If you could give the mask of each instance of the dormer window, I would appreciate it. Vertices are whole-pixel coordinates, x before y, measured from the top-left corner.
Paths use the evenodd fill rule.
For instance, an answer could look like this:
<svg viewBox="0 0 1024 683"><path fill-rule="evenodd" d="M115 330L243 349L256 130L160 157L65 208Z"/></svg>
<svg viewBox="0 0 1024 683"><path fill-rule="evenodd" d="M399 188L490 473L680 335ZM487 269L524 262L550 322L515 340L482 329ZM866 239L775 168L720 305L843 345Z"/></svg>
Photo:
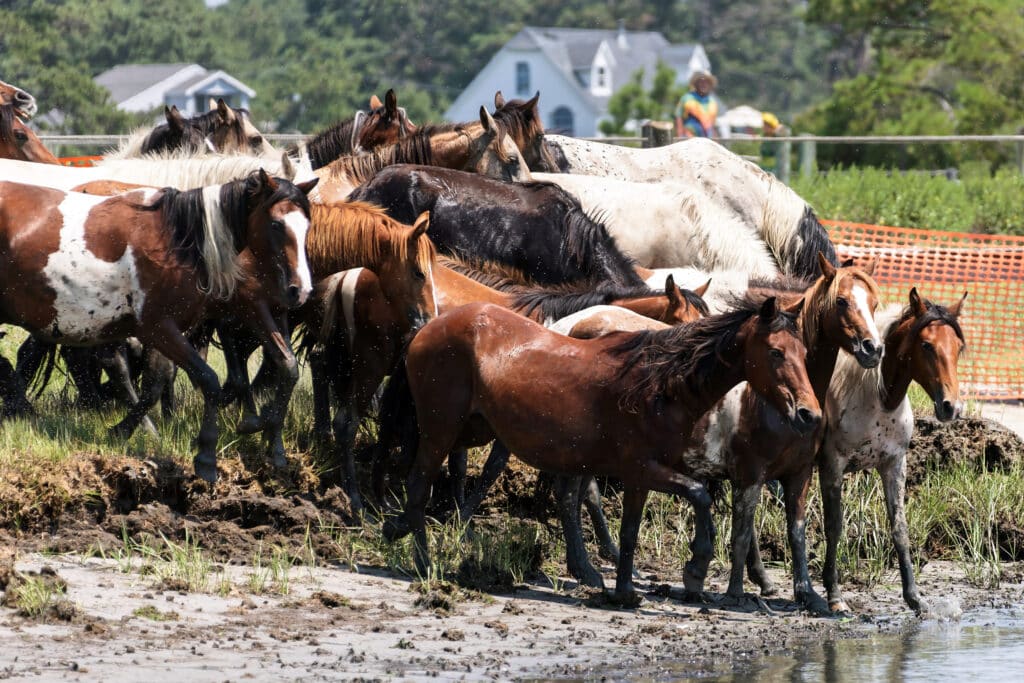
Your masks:
<svg viewBox="0 0 1024 683"><path fill-rule="evenodd" d="M607 88L607 74L605 66L599 66L597 69L597 78L596 87L602 89Z"/></svg>
<svg viewBox="0 0 1024 683"><path fill-rule="evenodd" d="M516 63L516 91L517 95L527 95L530 91L530 74L529 63L520 61Z"/></svg>

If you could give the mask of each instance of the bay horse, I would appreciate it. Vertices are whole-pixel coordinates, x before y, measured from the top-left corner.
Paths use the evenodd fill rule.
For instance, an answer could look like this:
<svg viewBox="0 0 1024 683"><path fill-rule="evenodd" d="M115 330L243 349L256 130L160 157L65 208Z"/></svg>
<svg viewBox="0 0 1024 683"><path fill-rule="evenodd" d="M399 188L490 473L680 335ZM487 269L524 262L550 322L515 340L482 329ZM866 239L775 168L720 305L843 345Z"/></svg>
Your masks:
<svg viewBox="0 0 1024 683"><path fill-rule="evenodd" d="M838 263L833 247L812 208L798 195L774 176L708 138L692 138L662 147L638 149L556 135L545 135L545 144L553 155L562 160L559 172L608 177L626 181L649 183L671 181L702 190L706 196L733 212L743 223L765 236L765 242L774 245L781 262L789 264L792 273L815 273L816 252L819 248L833 265Z"/></svg>
<svg viewBox="0 0 1024 683"><path fill-rule="evenodd" d="M823 574L830 609L841 612L849 611L841 592L836 565L838 543L843 531L842 488L844 474L874 467L881 476L888 517L901 575L903 598L909 607L918 613L928 610L916 587L910 551L904 501L906 481L906 453L914 430L914 419L907 393L911 381L920 384L933 401L936 419L944 422L955 419L962 410L956 364L965 349L965 339L958 320L967 293L953 305L946 307L922 299L915 287L910 291L908 307L890 306L876 316L887 350L880 366L866 371L846 357L839 358L828 392L825 439L818 457L819 475L824 507L826 550Z"/></svg>
<svg viewBox="0 0 1024 683"><path fill-rule="evenodd" d="M615 600L627 605L639 602L632 581L633 556L647 494L651 490L682 494L695 507L697 523L694 557L687 565L687 583L704 577L690 575L710 561L714 531L710 511L710 498L704 486L673 468L678 438L687 435L699 416L733 385L745 379L766 394L797 430L812 429L820 420L820 409L811 389L804 364L806 352L797 334L793 314L779 308L774 297L758 305L742 302L736 312L657 332L620 333L589 340L568 339L516 314L491 304L469 304L429 322L410 343L404 368L416 407L420 435L416 461L409 476L404 512L384 523L383 536L392 541L410 532L414 533L416 569L426 577L429 564L424 512L428 492L442 462L453 447L480 444L496 438L532 467L570 476L582 473L618 477L625 488Z"/></svg>
<svg viewBox="0 0 1024 683"><path fill-rule="evenodd" d="M332 203L346 199L351 192L386 167L396 164L421 164L465 171L506 181L521 181L529 178L529 171L516 144L495 121L485 108L480 107L480 123L432 125L421 127L412 135L396 143L362 155L342 157L315 171L321 179L318 202ZM402 222L413 221L414 216Z"/></svg>
<svg viewBox="0 0 1024 683"><path fill-rule="evenodd" d="M0 106L13 105L16 115L23 120L29 120L37 113L37 103L35 97L26 91L0 80Z"/></svg>
<svg viewBox="0 0 1024 683"><path fill-rule="evenodd" d="M0 264L0 322L19 325L46 342L87 346L134 336L183 368L203 393L205 405L194 463L196 475L210 482L216 481L217 401L221 389L216 375L183 335L228 300L237 303L242 292L257 298L248 309L258 313L269 297L295 307L306 299L311 289L304 247L309 218L307 194L315 183L296 185L261 171L227 184L188 191L146 189L106 198L0 181L0 240L5 246ZM126 437L134 431L151 403L141 400L113 430ZM282 337L273 320L264 314L254 316L251 326L262 329L267 341ZM283 341L278 346L298 375L293 356Z"/></svg>
<svg viewBox="0 0 1024 683"><path fill-rule="evenodd" d="M393 89L388 89L383 104L375 95L370 98L370 112L358 110L352 118L345 119L301 142L286 148L289 155L308 159L313 169L321 168L342 156L371 151L381 146L393 144L415 133L418 128L408 119L405 109L397 105L397 98Z"/></svg>
<svg viewBox="0 0 1024 683"><path fill-rule="evenodd" d="M772 277L780 274L806 278L815 277L820 273L815 255L820 251L834 254L834 249L825 231L813 233L794 247L791 233L763 230L761 225L748 222L729 205L717 200L701 186L668 179L655 183L640 183L608 177L571 174L535 174L534 180L555 183L578 198L582 207L590 214L599 214L620 248L640 265L649 268L691 266L704 271L735 270L748 272L752 277Z"/></svg>
<svg viewBox="0 0 1024 683"><path fill-rule="evenodd" d="M538 109L539 91L529 100L512 99L506 102L500 90L495 93L494 103L495 109L493 116L495 120L502 125L518 146L530 170L553 173L558 172L558 163L545 143L544 126Z"/></svg>
<svg viewBox="0 0 1024 683"><path fill-rule="evenodd" d="M39 164L54 164L59 165L60 161L49 151L38 137L18 116L20 109L18 104L2 104L0 108L0 159L8 159Z"/></svg>
<svg viewBox="0 0 1024 683"><path fill-rule="evenodd" d="M440 251L460 258L497 261L517 268L542 285L585 281L595 286L606 283L627 287L642 286L643 282L633 267L633 262L619 250L604 224L596 217L588 215L575 197L552 183L510 183L455 170L408 165L396 165L382 170L352 193L351 198L377 204L398 220L407 222L424 210L431 210L431 238Z"/></svg>

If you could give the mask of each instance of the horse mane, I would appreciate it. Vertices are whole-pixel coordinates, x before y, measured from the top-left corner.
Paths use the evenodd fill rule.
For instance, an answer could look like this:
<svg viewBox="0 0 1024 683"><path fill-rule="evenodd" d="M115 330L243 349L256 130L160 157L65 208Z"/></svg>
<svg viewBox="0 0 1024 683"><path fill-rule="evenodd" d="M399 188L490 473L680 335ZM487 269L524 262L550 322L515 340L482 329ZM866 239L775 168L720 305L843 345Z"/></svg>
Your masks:
<svg viewBox="0 0 1024 683"><path fill-rule="evenodd" d="M860 400L864 392L870 390L884 401L886 392L884 386L881 363L872 368L863 368L851 354L839 353L828 389L830 397L838 397L843 405L852 400ZM891 304L876 313L875 319L884 342L894 330L913 315L909 307L903 308L898 304Z"/></svg>
<svg viewBox="0 0 1024 683"><path fill-rule="evenodd" d="M538 308L544 318L557 320L592 306L611 305L613 301L658 297L665 297L665 292L646 287L623 287L613 286L601 287L595 290L581 290L571 285L557 285L550 288L535 288L513 293L512 308L526 316L531 316ZM687 289L680 289L687 303L701 311L704 316L708 314L707 305L700 296Z"/></svg>
<svg viewBox="0 0 1024 683"><path fill-rule="evenodd" d="M539 287L538 283L521 270L513 266L496 261L462 255L457 258L450 255L438 255L438 263L481 284L496 290L510 293L525 288Z"/></svg>
<svg viewBox="0 0 1024 683"><path fill-rule="evenodd" d="M282 176L281 161L245 155L210 155L202 157L195 157L179 151L162 154L155 154L135 159L103 159L98 165L131 175L133 182L155 186L198 187L223 183L248 175L262 167L272 176Z"/></svg>
<svg viewBox="0 0 1024 683"><path fill-rule="evenodd" d="M306 240L307 258L313 273L330 273L359 266L374 270L388 257L404 261L409 258L409 227L389 217L383 208L364 202L350 201L331 205L312 204L311 224ZM424 272L428 272L436 254L432 240L419 238L417 245L416 262Z"/></svg>
<svg viewBox="0 0 1024 683"><path fill-rule="evenodd" d="M15 141L14 130L14 122L15 116L13 103L0 106L0 141L11 142Z"/></svg>
<svg viewBox="0 0 1024 683"><path fill-rule="evenodd" d="M333 161L326 166L331 177L345 176L356 185L364 183L385 167L396 164L434 165L432 142L433 137L439 134L453 132L469 134L464 124L429 124L420 128L413 134L391 145L379 148L363 155L342 157Z"/></svg>
<svg viewBox="0 0 1024 683"><path fill-rule="evenodd" d="M575 200L565 217L566 237L562 244L562 258L567 264L574 262L581 268L591 269L600 260L605 267L603 273L589 272L589 280L604 276L612 283L622 286L645 286L642 279L634 269L636 262L620 250L604 223L604 218L601 213L589 214Z"/></svg>
<svg viewBox="0 0 1024 683"><path fill-rule="evenodd" d="M729 312L700 319L691 323L658 330L622 334L622 341L607 351L622 363L617 377L622 379L635 370L636 380L621 394L620 405L625 409L636 413L643 407L649 408L662 399L678 396L680 388L685 388L691 396L700 396L708 392L708 386L721 372L722 356L735 342L740 328L760 311L763 301L757 297L745 296L736 301L736 307ZM772 320L770 331L790 330L797 333L796 318L781 310Z"/></svg>
<svg viewBox="0 0 1024 683"><path fill-rule="evenodd" d="M352 142L352 136L355 126L356 116L333 123L330 127L315 134L304 142L308 156L312 163L314 169L323 167L342 155L354 153ZM286 149L287 153L291 156L299 156L299 144L293 144Z"/></svg>
<svg viewBox="0 0 1024 683"><path fill-rule="evenodd" d="M833 266L839 263L834 246L810 205L786 185L770 174L766 174L768 184L763 216L764 241L785 273L799 277L815 277L821 273L816 254L820 251Z"/></svg>

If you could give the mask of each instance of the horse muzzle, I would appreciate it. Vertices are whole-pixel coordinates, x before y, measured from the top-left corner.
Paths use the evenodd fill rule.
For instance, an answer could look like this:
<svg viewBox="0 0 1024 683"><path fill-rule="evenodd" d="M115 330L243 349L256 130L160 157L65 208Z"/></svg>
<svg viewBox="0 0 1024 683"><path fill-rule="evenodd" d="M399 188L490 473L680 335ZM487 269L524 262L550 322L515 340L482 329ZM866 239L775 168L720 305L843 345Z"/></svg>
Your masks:
<svg viewBox="0 0 1024 683"><path fill-rule="evenodd" d="M26 121L32 118L37 113L37 103L34 97L23 91L17 90L13 98L14 108L19 117Z"/></svg>
<svg viewBox="0 0 1024 683"><path fill-rule="evenodd" d="M933 401L935 416L940 422L948 422L960 417L963 411L963 402L959 401L953 402L947 399L943 398L942 399Z"/></svg>
<svg viewBox="0 0 1024 683"><path fill-rule="evenodd" d="M305 304L309 297L310 291L303 288L297 285L289 285L287 288L287 304L289 308L297 308Z"/></svg>
<svg viewBox="0 0 1024 683"><path fill-rule="evenodd" d="M805 406L800 406L795 409L790 418L791 426L800 434L805 435L811 433L820 425L822 417L820 410L813 410Z"/></svg>
<svg viewBox="0 0 1024 683"><path fill-rule="evenodd" d="M873 340L865 338L854 343L854 357L863 368L870 369L877 367L880 363L884 355L884 344L876 344Z"/></svg>

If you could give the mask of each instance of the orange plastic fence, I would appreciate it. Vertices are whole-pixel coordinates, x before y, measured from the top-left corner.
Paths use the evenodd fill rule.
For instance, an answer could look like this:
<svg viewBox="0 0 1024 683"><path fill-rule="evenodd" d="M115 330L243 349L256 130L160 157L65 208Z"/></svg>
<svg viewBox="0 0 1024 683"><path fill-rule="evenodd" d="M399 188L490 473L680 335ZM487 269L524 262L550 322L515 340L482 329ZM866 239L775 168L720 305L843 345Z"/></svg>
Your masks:
<svg viewBox="0 0 1024 683"><path fill-rule="evenodd" d="M95 155L93 156L84 156L62 157L59 159L61 163L66 166L88 167L93 166L95 161L101 160L104 157Z"/></svg>
<svg viewBox="0 0 1024 683"><path fill-rule="evenodd" d="M969 396L980 399L1024 399L1024 237L996 236L867 225L835 221L824 221L841 259L853 257L858 260L876 257L875 277L888 303L906 303L909 290L914 285L925 298L946 305L955 303L965 291L970 292L960 319L969 348L959 367L962 388Z"/></svg>

